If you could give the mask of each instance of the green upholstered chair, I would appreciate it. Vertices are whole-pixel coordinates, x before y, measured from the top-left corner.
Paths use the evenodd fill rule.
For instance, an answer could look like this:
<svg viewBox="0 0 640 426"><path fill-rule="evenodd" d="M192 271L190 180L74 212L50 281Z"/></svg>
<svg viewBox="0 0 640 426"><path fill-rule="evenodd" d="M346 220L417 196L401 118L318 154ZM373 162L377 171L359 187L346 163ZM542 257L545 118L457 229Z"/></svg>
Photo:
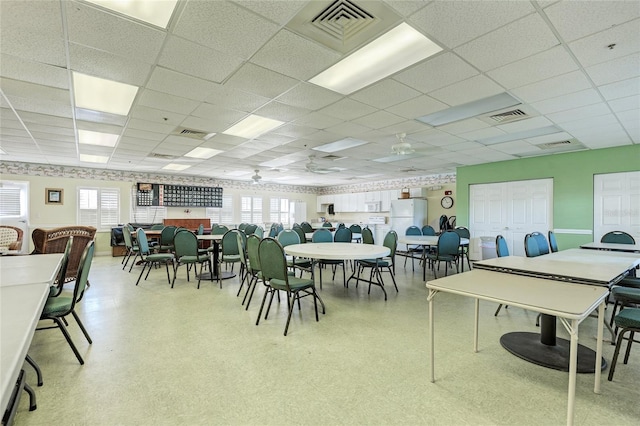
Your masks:
<svg viewBox="0 0 640 426"><path fill-rule="evenodd" d="M300 227L301 225L301 227L305 233L313 233L313 229L309 222L304 221L306 222L301 222Z"/></svg>
<svg viewBox="0 0 640 426"><path fill-rule="evenodd" d="M527 257L536 257L541 255L538 244L535 238L530 234L526 234L525 237L524 243L525 249L525 253Z"/></svg>
<svg viewBox="0 0 640 426"><path fill-rule="evenodd" d="M162 229L160 239L160 245L158 250L164 252L174 252L174 245L173 241L176 231L177 227L172 225L167 225Z"/></svg>
<svg viewBox="0 0 640 426"><path fill-rule="evenodd" d="M211 233L213 235L224 235L229 230L228 227L227 227L223 225L217 225L212 228Z"/></svg>
<svg viewBox="0 0 640 426"><path fill-rule="evenodd" d="M303 244L307 242L305 233L301 226L299 225L291 227L293 228L291 229L298 234L300 240L300 244L301 242Z"/></svg>
<svg viewBox="0 0 640 426"><path fill-rule="evenodd" d="M162 230L164 227L164 225L162 224L153 224L150 228L150 230Z"/></svg>
<svg viewBox="0 0 640 426"><path fill-rule="evenodd" d="M126 225L123 229L123 238L125 243L125 247L127 251L122 261L123 265L123 270L125 269L128 263L133 255L133 261L129 271L130 273L135 261L136 257L138 257L139 253L139 248L136 240L134 243L130 230Z"/></svg>
<svg viewBox="0 0 640 426"><path fill-rule="evenodd" d="M436 268L436 262L440 267L440 262L445 262L445 277L448 273L448 265L451 264L451 265L455 264L456 268L456 272L458 272L458 262L460 239L459 234L453 231L446 231L439 236L437 246L434 253L429 253L425 256L431 264L433 274L437 279Z"/></svg>
<svg viewBox="0 0 640 426"><path fill-rule="evenodd" d="M239 230L244 231L249 224L247 223L240 223L237 228Z"/></svg>
<svg viewBox="0 0 640 426"><path fill-rule="evenodd" d="M497 257L504 257L509 256L509 251L508 246L505 239L502 235L496 235L496 251ZM494 314L494 316L497 316L500 310L504 306L500 304ZM507 309L509 305L505 305L505 309Z"/></svg>
<svg viewBox="0 0 640 426"><path fill-rule="evenodd" d="M362 232L362 228L360 225L356 224L352 224L349 228L351 230L352 234L352 241L355 242L361 242L362 238L361 236ZM355 234L360 234L359 236Z"/></svg>
<svg viewBox="0 0 640 426"><path fill-rule="evenodd" d="M221 250L220 263L226 266L231 265L231 271L233 271L233 268L236 263L241 263L240 249L238 245L237 234L245 235L244 233L236 229L233 229L226 232L223 236L221 242ZM240 272L243 273L242 269Z"/></svg>
<svg viewBox="0 0 640 426"><path fill-rule="evenodd" d="M322 225L322 227L329 228L333 227L332 223L330 222L324 222Z"/></svg>
<svg viewBox="0 0 640 426"><path fill-rule="evenodd" d="M322 228L314 231L312 238L312 242L314 243L318 243L333 242L333 236L329 230L327 229Z"/></svg>
<svg viewBox="0 0 640 426"><path fill-rule="evenodd" d="M330 266L332 270L332 280L335 280L335 276L336 272L338 266L341 266L343 270L343 282L345 287L347 286L346 277L346 260L323 259L319 260L320 282L320 287L322 290L322 266ZM333 242L350 243L352 240L352 233L350 229L345 227L343 227L336 230L333 236Z"/></svg>
<svg viewBox="0 0 640 426"><path fill-rule="evenodd" d="M199 290L204 265L207 264L211 272L211 281L213 276L213 267L210 255L199 251L197 236L191 231L186 229L182 229L174 236L175 255L176 263L175 263L173 280L170 286L173 288L176 278L178 270L181 265L186 265L187 275L187 281L190 280L189 272L192 265L200 265L200 271L198 275L198 282L197 287ZM195 267L194 272L195 275Z"/></svg>
<svg viewBox="0 0 640 426"><path fill-rule="evenodd" d="M395 258L397 247L397 242L398 238L395 231L389 231L385 236L383 243L385 247L389 248L390 254L384 258L359 260L357 262L357 273L356 288L360 280L360 275L366 268L370 268L370 276L368 281L369 285L368 290L368 294L370 294L371 285L378 285L382 290L387 301L387 296L382 275L382 272L386 270L390 275L397 293L398 290L394 275L395 273Z"/></svg>
<svg viewBox="0 0 640 426"><path fill-rule="evenodd" d="M549 247L552 253L553 252L557 252L558 250L557 240L556 239L555 234L553 231L549 230L548 233L548 237Z"/></svg>
<svg viewBox="0 0 640 426"><path fill-rule="evenodd" d="M251 235L255 232L258 227L258 225L254 224L249 224L245 227L244 231L247 236Z"/></svg>
<svg viewBox="0 0 640 426"><path fill-rule="evenodd" d="M139 248L139 254L143 267L135 284L138 285L143 274L148 267L147 273L144 280L146 280L153 266L164 263L166 268L168 283L171 284L171 279L169 273L169 263L174 264L174 253L151 253L148 244L146 235L143 229L139 228L137 231L137 240Z"/></svg>
<svg viewBox="0 0 640 426"><path fill-rule="evenodd" d="M246 281L247 287L249 284L249 278L247 254L246 248L247 244L247 238L246 234L242 231L238 230L236 233L237 244L240 257L240 285L237 293L237 297L239 296Z"/></svg>
<svg viewBox="0 0 640 426"><path fill-rule="evenodd" d="M363 228L361 233L362 235L362 239L364 244L374 244L374 238L373 233L371 229L367 227L366 227L364 228Z"/></svg>
<svg viewBox="0 0 640 426"><path fill-rule="evenodd" d="M257 236L261 239L263 238L264 234L264 228L260 227L262 226L257 226L253 233L253 234Z"/></svg>
<svg viewBox="0 0 640 426"><path fill-rule="evenodd" d="M80 364L84 364L84 360L73 342L65 324L67 324L66 317L70 314L73 316L88 342L92 345L92 341L80 319L75 311L75 306L81 299L83 295L87 284L95 249L93 240L88 243L83 252L81 257L77 276L72 294L68 296L62 295L48 298L43 309L40 320L54 320L55 326L39 328L38 330L50 328L59 328L73 351Z"/></svg>
<svg viewBox="0 0 640 426"><path fill-rule="evenodd" d="M313 279L304 279L289 275L284 249L278 241L272 238L265 238L260 242L259 249L259 255L262 275L269 284L264 294L261 306L256 324L258 324L267 296L270 295L269 305L265 314L266 320L273 298L274 292L278 291L282 291L286 292L287 298L288 316L283 335L287 335L290 322L293 311L296 301L300 310L300 300L304 297L309 296L313 298L316 320L319 321L317 302L322 302L315 288L315 284Z"/></svg>
<svg viewBox="0 0 640 426"><path fill-rule="evenodd" d="M640 306L640 288L629 287L622 285L617 285L612 288L610 295L614 301L614 306L612 310L611 316L610 325L613 325L615 318L616 313L618 310L628 306Z"/></svg>
<svg viewBox="0 0 640 426"><path fill-rule="evenodd" d="M469 270L471 269L471 266L469 256L469 244L465 245L460 245L459 250L459 256L460 270L464 272L464 260L466 257ZM465 238L470 240L470 231L465 227L460 226L455 228L454 232L458 233L461 239Z"/></svg>
<svg viewBox="0 0 640 426"><path fill-rule="evenodd" d="M422 245L414 245L406 244L406 250L396 253L405 257L404 266L406 269L406 263L408 258L412 258L412 270L415 271L415 267L414 262L416 256L421 258L423 253ZM414 225L408 227L405 231L405 236L421 236L422 232L420 228Z"/></svg>
<svg viewBox="0 0 640 426"><path fill-rule="evenodd" d="M625 232L621 231L613 231L607 233L602 236L601 241L603 243L608 243L629 244L635 244L635 239L629 234Z"/></svg>
<svg viewBox="0 0 640 426"><path fill-rule="evenodd" d="M56 297L61 294L64 286L65 278L70 256L73 240L73 236L69 236L66 245L58 272L57 277L54 282L54 283L50 288L49 297Z"/></svg>
<svg viewBox="0 0 640 426"><path fill-rule="evenodd" d="M614 354L609 371L608 380L612 382L614 374L619 353L623 340L627 340L627 346L624 359L624 364L628 363L631 347L633 342L640 343L638 340L634 340L635 336L635 332L640 332L640 308L625 308L616 315L614 319L616 327L620 329L620 332L617 338ZM629 336L625 337L628 332Z"/></svg>
<svg viewBox="0 0 640 426"><path fill-rule="evenodd" d="M300 270L302 276L302 272L309 272L313 275L312 263L309 259L297 258L291 256L287 256L287 263L288 267L292 269L294 274L296 269ZM284 247L289 246L287 245L301 244L300 235L294 230L282 230L276 238L279 243Z"/></svg>
<svg viewBox="0 0 640 426"><path fill-rule="evenodd" d="M436 235L436 231L435 230L432 226L428 225L426 225L421 228L422 234L422 235L427 236L434 236Z"/></svg>
<svg viewBox="0 0 640 426"><path fill-rule="evenodd" d="M260 262L258 253L258 249L261 239L261 238L254 234L247 236L246 249L248 263L247 268L249 279L246 292L243 298L242 304L246 304L245 308L247 311L252 298L257 284L262 278Z"/></svg>

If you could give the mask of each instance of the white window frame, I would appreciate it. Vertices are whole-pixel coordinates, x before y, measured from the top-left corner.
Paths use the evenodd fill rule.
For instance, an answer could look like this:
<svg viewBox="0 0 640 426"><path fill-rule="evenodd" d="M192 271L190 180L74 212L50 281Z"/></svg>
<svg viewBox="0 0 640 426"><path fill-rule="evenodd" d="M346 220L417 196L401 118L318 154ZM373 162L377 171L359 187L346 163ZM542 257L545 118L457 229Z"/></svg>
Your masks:
<svg viewBox="0 0 640 426"><path fill-rule="evenodd" d="M222 208L208 207L205 210L205 216L209 219L211 224L228 225L233 224L234 221L233 216L233 195L222 195Z"/></svg>
<svg viewBox="0 0 640 426"><path fill-rule="evenodd" d="M241 212L240 223L248 223L259 224L263 222L262 212L263 210L263 201L262 197L246 196L241 196Z"/></svg>
<svg viewBox="0 0 640 426"><path fill-rule="evenodd" d="M290 205L291 203L289 199L284 197L276 197L270 199L270 207L269 216L270 222L278 223L282 223L286 228L289 224L291 207Z"/></svg>
<svg viewBox="0 0 640 426"><path fill-rule="evenodd" d="M77 187L78 200L77 209L77 222L79 225L92 226L101 231L108 231L113 227L117 227L120 222L120 190L116 188L84 187ZM83 191L95 191L96 199L91 201L95 201L95 208L83 208L82 204L84 200ZM104 205L115 201L115 208L109 208Z"/></svg>

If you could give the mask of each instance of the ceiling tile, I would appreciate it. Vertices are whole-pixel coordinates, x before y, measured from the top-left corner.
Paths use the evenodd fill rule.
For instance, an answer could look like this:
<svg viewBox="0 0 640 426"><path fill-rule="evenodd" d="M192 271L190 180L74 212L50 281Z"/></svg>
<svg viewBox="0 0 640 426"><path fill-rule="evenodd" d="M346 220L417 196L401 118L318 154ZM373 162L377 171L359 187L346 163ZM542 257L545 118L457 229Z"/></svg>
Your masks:
<svg viewBox="0 0 640 426"><path fill-rule="evenodd" d="M138 105L145 106L162 110L169 111L180 114L189 114L199 105L196 101L182 97L147 89L141 91L137 103Z"/></svg>
<svg viewBox="0 0 640 426"><path fill-rule="evenodd" d="M234 0L234 2L279 24L285 24L308 2L300 0L289 0L285 1L279 0Z"/></svg>
<svg viewBox="0 0 640 426"><path fill-rule="evenodd" d="M586 68L587 72L597 86L599 86L618 81L640 76L640 54L634 53L634 54L612 60L608 62L596 65Z"/></svg>
<svg viewBox="0 0 640 426"><path fill-rule="evenodd" d="M582 71L576 71L551 78L511 90L512 93L523 101L529 103L535 102L560 96L590 88L592 87L588 79Z"/></svg>
<svg viewBox="0 0 640 426"><path fill-rule="evenodd" d="M601 103L595 103L590 105L555 113L548 114L546 118L556 123L562 124L566 122L577 120L585 118L594 117L611 113L610 108L605 103L599 102Z"/></svg>
<svg viewBox="0 0 640 426"><path fill-rule="evenodd" d="M261 116L285 122L292 121L309 113L309 110L288 105L276 101L272 101L253 112Z"/></svg>
<svg viewBox="0 0 640 426"><path fill-rule="evenodd" d="M491 96L502 93L506 90L484 75L479 75L469 79L429 93L429 96L449 105L454 106L485 98Z"/></svg>
<svg viewBox="0 0 640 426"><path fill-rule="evenodd" d="M333 104L321 109L319 112L326 115L345 120L352 120L359 117L373 113L376 109L372 107L348 98L345 98Z"/></svg>
<svg viewBox="0 0 640 426"><path fill-rule="evenodd" d="M640 46L637 42L640 38L640 18L595 34L576 41L569 44L571 50L583 66L585 67L608 61L640 51ZM611 48L607 46L615 44L615 47Z"/></svg>
<svg viewBox="0 0 640 426"><path fill-rule="evenodd" d="M251 59L253 63L300 80L307 80L331 66L340 59L340 55L336 52L311 41L305 39L287 30L281 30L260 49ZM293 56L291 52L297 52Z"/></svg>
<svg viewBox="0 0 640 426"><path fill-rule="evenodd" d="M421 93L403 84L391 79L385 79L359 91L351 95L350 98L374 107L383 109L420 96Z"/></svg>
<svg viewBox="0 0 640 426"><path fill-rule="evenodd" d="M575 108L597 103L601 101L601 99L596 91L591 89L587 89L579 92L577 92L563 96L537 102L531 105L542 114L549 114L557 112L569 110Z"/></svg>
<svg viewBox="0 0 640 426"><path fill-rule="evenodd" d="M278 31L278 25L263 18L239 6L227 1L193 1L187 3L175 27L174 33L179 36L222 52L248 59L268 40Z"/></svg>
<svg viewBox="0 0 640 426"><path fill-rule="evenodd" d="M239 68L242 63L242 59L195 43L178 37L169 37L158 62L159 65L185 74L220 83L224 81L232 72Z"/></svg>
<svg viewBox="0 0 640 426"><path fill-rule="evenodd" d="M538 14L532 14L461 46L455 49L455 52L466 58L471 63L483 71L488 71L546 50L560 43L553 33Z"/></svg>
<svg viewBox="0 0 640 426"><path fill-rule="evenodd" d="M353 123L359 124L367 127L371 129L377 129L385 127L405 121L405 118L403 118L385 111L378 111L371 114L352 120Z"/></svg>
<svg viewBox="0 0 640 426"><path fill-rule="evenodd" d="M147 81L151 71L152 67L147 63L130 58L116 55L111 53L91 48L73 43L70 43L69 50L70 59L72 66L72 70L85 74L99 77L105 79L142 87Z"/></svg>
<svg viewBox="0 0 640 426"><path fill-rule="evenodd" d="M613 100L608 102L611 108L615 113L622 112L628 110L637 110L640 106L640 95L635 95Z"/></svg>
<svg viewBox="0 0 640 426"><path fill-rule="evenodd" d="M306 108L312 110L316 110L335 102L343 98L343 96L337 93L320 87L313 84L304 83L300 83L288 91L277 98L278 101L288 105Z"/></svg>
<svg viewBox="0 0 640 426"><path fill-rule="evenodd" d="M408 119L412 119L448 108L448 105L445 104L426 95L423 95L402 103L393 106L386 109L389 112Z"/></svg>
<svg viewBox="0 0 640 426"><path fill-rule="evenodd" d="M564 40L568 42L612 27L640 16L640 7L636 1L585 1L583 2L559 2L546 8L544 11L551 22Z"/></svg>
<svg viewBox="0 0 640 426"><path fill-rule="evenodd" d="M628 96L636 94L640 94L640 78L633 78L625 80L598 87L598 89L605 99L610 100Z"/></svg>
<svg viewBox="0 0 640 426"><path fill-rule="evenodd" d="M410 17L410 21L423 31L451 48L456 47L533 12L535 8L528 2L513 2L508 7L504 7L504 3L500 1L462 1L458 2L450 1L442 2L433 2Z"/></svg>
<svg viewBox="0 0 640 426"><path fill-rule="evenodd" d="M453 53L447 52L435 56L393 76L394 79L421 92L426 93L469 78L478 74L478 71Z"/></svg>
<svg viewBox="0 0 640 426"><path fill-rule="evenodd" d="M69 89L69 80L68 71L59 67L49 65L44 63L40 63L26 60L12 55L0 54L0 76L7 78L63 89Z"/></svg>
<svg viewBox="0 0 640 426"><path fill-rule="evenodd" d="M298 84L297 80L258 66L250 63L246 63L225 83L230 87L240 89L252 93L270 98L274 98L292 88Z"/></svg>
<svg viewBox="0 0 640 426"><path fill-rule="evenodd" d="M205 80L190 76L160 67L156 67L152 73L151 77L146 87L155 91L189 99L201 101L205 99L214 89L216 83L205 81Z"/></svg>

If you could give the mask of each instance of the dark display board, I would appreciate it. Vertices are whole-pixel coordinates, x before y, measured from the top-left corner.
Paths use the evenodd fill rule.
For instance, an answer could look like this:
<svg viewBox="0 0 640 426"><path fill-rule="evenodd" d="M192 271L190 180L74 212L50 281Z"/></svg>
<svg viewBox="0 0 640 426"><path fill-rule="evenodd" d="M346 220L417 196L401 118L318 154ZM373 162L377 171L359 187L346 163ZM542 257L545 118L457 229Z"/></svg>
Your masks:
<svg viewBox="0 0 640 426"><path fill-rule="evenodd" d="M222 197L223 189L220 187L207 187L191 186L142 183L137 183L137 206L144 206L185 207L209 207L222 208Z"/></svg>

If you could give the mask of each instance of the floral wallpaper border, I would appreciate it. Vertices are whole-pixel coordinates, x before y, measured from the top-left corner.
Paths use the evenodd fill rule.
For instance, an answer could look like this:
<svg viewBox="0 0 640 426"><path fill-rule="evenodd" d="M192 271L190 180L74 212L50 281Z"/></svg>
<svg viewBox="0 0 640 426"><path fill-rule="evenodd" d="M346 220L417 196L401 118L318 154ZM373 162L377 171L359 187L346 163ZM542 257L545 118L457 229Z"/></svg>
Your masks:
<svg viewBox="0 0 640 426"><path fill-rule="evenodd" d="M257 188L251 182L235 180L182 175L175 175L152 173L142 173L131 171L86 168L73 166L57 166L44 164L1 161L0 166L0 175L21 175L114 181L135 182L145 182L182 185L207 186L216 186L225 188L253 190ZM326 187L295 185L289 185L266 182L260 183L260 188L265 191L301 193L322 195L326 194L351 193L390 189L425 187L441 184L455 183L456 179L455 173L432 175L379 181Z"/></svg>

